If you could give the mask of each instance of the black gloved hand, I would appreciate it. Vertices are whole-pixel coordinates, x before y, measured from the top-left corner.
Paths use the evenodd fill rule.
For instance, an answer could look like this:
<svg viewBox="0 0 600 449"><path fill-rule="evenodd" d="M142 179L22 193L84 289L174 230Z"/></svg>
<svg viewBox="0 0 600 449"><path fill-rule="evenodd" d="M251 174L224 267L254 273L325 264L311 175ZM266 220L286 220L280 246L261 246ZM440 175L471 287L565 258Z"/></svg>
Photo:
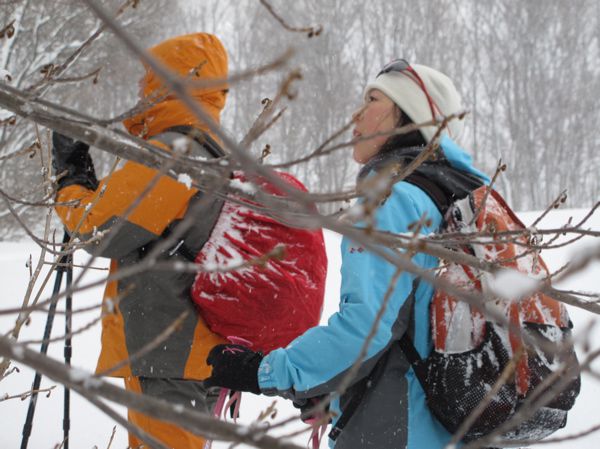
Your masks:
<svg viewBox="0 0 600 449"><path fill-rule="evenodd" d="M318 419L322 416L328 413L329 409L329 403L321 413L314 414L314 408L329 396L323 395L315 397L303 399L296 399L292 402L294 407L300 410L300 417L302 421L310 425L312 420ZM332 422L330 418L328 422Z"/></svg>
<svg viewBox="0 0 600 449"><path fill-rule="evenodd" d="M224 387L236 391L245 391L257 394L261 393L258 383L258 368L264 356L259 352L255 352L242 345L232 344L222 344L214 347L210 352L207 358L207 363L213 367L211 376L203 382L207 387L216 386Z"/></svg>
<svg viewBox="0 0 600 449"><path fill-rule="evenodd" d="M89 189L94 190L98 187L98 182L95 172L93 162L89 153L89 146L83 142L77 141L53 131L52 139L53 145L52 150L54 175L57 176L66 172L58 181L59 190L60 189L73 184L81 185Z"/></svg>

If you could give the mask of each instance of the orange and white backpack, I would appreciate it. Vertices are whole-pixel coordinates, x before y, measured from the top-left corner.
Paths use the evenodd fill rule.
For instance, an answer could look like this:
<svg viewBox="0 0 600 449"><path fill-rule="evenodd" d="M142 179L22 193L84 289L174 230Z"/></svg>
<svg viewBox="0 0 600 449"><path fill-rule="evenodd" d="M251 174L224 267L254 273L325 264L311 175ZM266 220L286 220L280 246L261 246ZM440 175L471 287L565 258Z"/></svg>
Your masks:
<svg viewBox="0 0 600 449"><path fill-rule="evenodd" d="M430 314L433 349L428 358L421 360L408 335L403 336L400 344L426 394L428 405L439 421L452 433L462 431L462 441L471 441L497 430L503 446L525 440L538 440L563 427L580 389L579 368L570 336L572 325L564 304L536 290L537 282L547 282L549 272L538 251L531 247L524 225L497 192L482 185L466 197L451 204L445 215L442 233L452 233L461 244L454 246L454 250L474 256L483 261L494 263L501 267L497 273L491 273L454 262L444 262L438 277L466 291L478 292L491 299L483 304L473 304L459 300L441 289L436 290L431 305ZM475 244L465 237L479 235ZM522 416L509 422L520 411ZM461 427L468 418L469 424Z"/></svg>

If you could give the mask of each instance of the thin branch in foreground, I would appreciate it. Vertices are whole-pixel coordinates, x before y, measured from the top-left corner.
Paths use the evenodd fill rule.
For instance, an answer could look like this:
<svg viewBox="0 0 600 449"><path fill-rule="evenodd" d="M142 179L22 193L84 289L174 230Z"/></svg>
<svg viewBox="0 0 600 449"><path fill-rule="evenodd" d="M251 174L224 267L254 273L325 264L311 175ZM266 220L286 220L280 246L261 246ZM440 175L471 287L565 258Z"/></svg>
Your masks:
<svg viewBox="0 0 600 449"><path fill-rule="evenodd" d="M301 72L297 69L290 72L287 76L281 83L273 100L265 98L260 102L265 106L244 137L239 144L239 148L247 148L257 139L269 129L282 115L286 108L282 108L274 117L272 117L276 107L281 101L285 97L290 100L294 99L296 95L292 90L292 86L295 81L302 79Z"/></svg>
<svg viewBox="0 0 600 449"><path fill-rule="evenodd" d="M15 23L15 19L11 21L1 29L0 30L0 39L2 39L5 37L8 39L12 38L14 34L15 30L14 23Z"/></svg>
<svg viewBox="0 0 600 449"><path fill-rule="evenodd" d="M589 265L594 262L600 260L600 243L594 247L587 249L574 258L570 263L569 267L560 274L556 279L557 283L558 282L583 270Z"/></svg>
<svg viewBox="0 0 600 449"><path fill-rule="evenodd" d="M575 375L589 370L593 361L597 359L600 355L600 349L589 354L583 362L578 367L564 363L561 367L554 372L540 383L519 408L513 416L491 432L480 438L464 445L464 449L478 449L498 445L503 446L505 442L500 439L504 433L513 429L528 419L532 417L535 412L550 402L557 394L565 389L572 381ZM517 444L521 446L537 443L537 441L520 441L518 442L511 442L511 445Z"/></svg>
<svg viewBox="0 0 600 449"><path fill-rule="evenodd" d="M68 388L82 395L85 399L100 398L120 404L154 418L174 424L200 436L216 440L239 442L263 449L303 449L299 446L267 435L265 429L255 429L222 421L206 414L178 404L173 404L167 401L130 392L95 377L84 371L67 367L62 363L40 354L14 342L7 338L0 336L0 355L17 361L30 367L44 376L62 384Z"/></svg>
<svg viewBox="0 0 600 449"><path fill-rule="evenodd" d="M350 121L337 130L313 151L306 156L303 156L297 159L278 164L269 165L273 168L287 168L300 163L306 162L312 158L326 156L336 151L351 147L357 143L369 140L375 137L380 137L385 136L389 137L406 134L424 127L433 126L437 127L442 126L444 119L440 118L435 118L426 122L416 124L412 123L387 131L380 131L358 137L345 142L340 143L327 148L328 143L332 141L339 135L351 127L354 122ZM462 119L467 112L461 112L456 114L452 114L446 117L447 121L455 119ZM363 107L359 112L365 108Z"/></svg>
<svg viewBox="0 0 600 449"><path fill-rule="evenodd" d="M258 67L249 69L230 75L226 78L192 79L188 76L195 75L197 67L189 73L185 80L185 84L191 88L203 88L218 87L226 84L230 86L234 84L252 77L272 71L284 66L290 60L295 53L291 48L272 61ZM165 89L152 94L148 97L140 100L136 106L114 117L98 120L99 124L104 125L110 125L138 114L148 109L162 101L170 95Z"/></svg>
<svg viewBox="0 0 600 449"><path fill-rule="evenodd" d="M478 219L484 209L486 208L487 200L500 174L506 171L507 167L506 164L503 164L501 158L498 162L496 170L490 182L490 184L485 187L485 193L480 205L474 213L472 218L468 224L470 226L474 224Z"/></svg>
<svg viewBox="0 0 600 449"><path fill-rule="evenodd" d="M37 150L39 150L41 146L39 141L35 140L33 144L15 151L11 153L0 156L0 161L7 160L19 156L27 154L28 158L33 158ZM3 125L2 121L0 121L0 125Z"/></svg>
<svg viewBox="0 0 600 449"><path fill-rule="evenodd" d="M1 120L0 121L0 126L9 125L15 125L16 123L16 115L13 115Z"/></svg>
<svg viewBox="0 0 600 449"><path fill-rule="evenodd" d="M43 79L28 87L26 91L34 95L39 98L57 81L56 77L61 75L67 71L77 60L81 54L95 42L103 33L106 29L106 25L102 24L70 55L66 59L61 65L49 64L46 65L47 71ZM117 10L114 17L119 17L130 5L134 8L136 7L138 0L126 0Z"/></svg>
<svg viewBox="0 0 600 449"><path fill-rule="evenodd" d="M149 448L156 449L170 449L156 439L151 435L139 427L133 424L107 405L100 399L92 395L83 395L86 399L109 417L119 424L129 432L145 443L149 445ZM110 448L115 432L115 427L113 430L107 449Z"/></svg>
<svg viewBox="0 0 600 449"><path fill-rule="evenodd" d="M36 344L51 343L64 340L68 338L71 338L76 335L83 333L91 328L101 320L104 317L101 315L91 320L87 323L79 328L58 336L46 339L29 340L25 340L20 343L23 344Z"/></svg>
<svg viewBox="0 0 600 449"><path fill-rule="evenodd" d="M312 415L321 413L325 413L327 407L335 397L340 397L353 382L366 358L370 344L377 332L381 320L386 310L400 276L404 272L401 270L396 270L389 284L381 305L378 310L373 322L354 362L346 372L342 378L339 384L334 392L305 412L309 415ZM281 427L298 418L294 417L282 421L271 427L272 428Z"/></svg>
<svg viewBox="0 0 600 449"><path fill-rule="evenodd" d="M4 372L0 372L0 382L11 374L15 372L18 373L20 372L19 368L15 366L13 366L13 367L8 370L7 370Z"/></svg>
<svg viewBox="0 0 600 449"><path fill-rule="evenodd" d="M47 313L50 311L45 307L47 304L47 300L42 302L31 306L25 307L19 307L3 309L0 309L0 315L3 315L19 313L26 311ZM102 304L98 304L84 307L74 310L70 313L74 315L76 314L89 312L98 309L102 307ZM64 315L68 312L60 310L56 310L54 313L57 315ZM122 297L122 294L118 295Z"/></svg>
<svg viewBox="0 0 600 449"><path fill-rule="evenodd" d="M294 27L288 24L280 15L276 13L273 7L265 0L259 0L260 2L275 19L287 30L291 32L307 33L307 37L310 38L314 36L319 36L323 30L322 25L319 25L311 27Z"/></svg>
<svg viewBox="0 0 600 449"><path fill-rule="evenodd" d="M10 396L6 394L2 397L0 397L0 402L12 399L17 399L24 400L33 395L37 395L40 393L47 393L46 396L47 398L50 397L52 390L57 387L54 385L47 388L40 389L34 390L30 390L20 394Z"/></svg>
<svg viewBox="0 0 600 449"><path fill-rule="evenodd" d="M492 387L485 396L471 412L452 436L451 440L448 444L453 447L461 441L464 436L471 428L476 421L484 412L487 407L498 393L503 386L509 382L509 379L516 369L519 361L524 354L524 348L520 347L501 372L500 375Z"/></svg>
<svg viewBox="0 0 600 449"><path fill-rule="evenodd" d="M39 201L35 202L24 200L13 197L6 192L0 188L0 196L1 196L10 201L18 204L30 206L45 207L52 207L55 205L46 202L52 198L52 194L49 195L43 198Z"/></svg>
<svg viewBox="0 0 600 449"><path fill-rule="evenodd" d="M97 85L99 75L103 67L99 67L86 74L78 76L55 78L50 81L53 83L67 83L84 81L84 80L92 78L92 83Z"/></svg>
<svg viewBox="0 0 600 449"><path fill-rule="evenodd" d="M551 210L556 209L566 202L567 198L567 191L563 190L558 196L557 198L552 201L552 202L543 212L531 225L530 227L534 227L538 225L542 220Z"/></svg>
<svg viewBox="0 0 600 449"><path fill-rule="evenodd" d="M46 252L51 250L46 249L43 245L39 245L42 247L35 270L30 278L24 298L22 302L22 307L28 307L35 284L39 278L45 261ZM28 320L29 314L21 312L17 318L16 322L11 334L16 340L22 327ZM52 213L50 207L46 214L44 229L44 240L48 240L50 229ZM10 204L8 200L4 199L10 211L27 232L30 232ZM43 162L41 147L39 152L42 163L42 169L47 179L50 175L47 164L46 167ZM49 279L49 273L45 278L40 288L41 293ZM7 367L5 360L0 365L0 372L4 371ZM34 300L33 305L38 300L39 293ZM40 140L38 135L38 142Z"/></svg>
<svg viewBox="0 0 600 449"><path fill-rule="evenodd" d="M169 336L175 332L190 314L188 309L181 314L161 332L156 337L126 359L122 360L116 364L101 372L96 374L96 377L106 376L129 364L133 361L138 359L154 349L164 342Z"/></svg>
<svg viewBox="0 0 600 449"><path fill-rule="evenodd" d="M345 132L355 123L352 119L346 123L329 137L320 145L313 151L307 155L294 160L278 164L271 166L274 168L288 168L297 164L309 161L310 160L321 155L325 154L326 147L334 140Z"/></svg>
<svg viewBox="0 0 600 449"><path fill-rule="evenodd" d="M562 442L579 439L586 436L596 432L600 430L600 424L591 427L583 431L562 437L550 438L538 441L534 444L548 444Z"/></svg>
<svg viewBox="0 0 600 449"><path fill-rule="evenodd" d="M113 426L113 427L109 441L107 447L107 449L110 449L111 446L115 436L116 432L116 426Z"/></svg>
<svg viewBox="0 0 600 449"><path fill-rule="evenodd" d="M397 259L391 263L396 263L402 266L410 267L411 268L407 271L419 271L418 269L411 265L409 265L408 261L400 260L401 259ZM237 155L243 163L248 163L248 167L252 170L259 172L261 170L260 169L256 167L251 163L250 163L240 155L236 153L236 157ZM195 112L199 114L199 116L203 117L202 111L197 108L192 108ZM335 225L325 220L323 222L330 225L330 228L334 229ZM368 244L364 246L368 249L373 249L373 245L368 245ZM213 126L215 132L216 132L220 131L212 124L212 128ZM133 47L135 47L135 45L131 43L133 42L128 41L128 45L129 44ZM114 28L117 32L123 30L118 30L118 27ZM360 242L364 241L364 239L359 239ZM149 61L151 60L146 57L146 60ZM166 77L168 80L168 73ZM120 34L123 35L123 33ZM349 234L351 234L350 231ZM378 252L381 253L381 251ZM386 260L388 260L387 257ZM226 140L225 138L224 141Z"/></svg>

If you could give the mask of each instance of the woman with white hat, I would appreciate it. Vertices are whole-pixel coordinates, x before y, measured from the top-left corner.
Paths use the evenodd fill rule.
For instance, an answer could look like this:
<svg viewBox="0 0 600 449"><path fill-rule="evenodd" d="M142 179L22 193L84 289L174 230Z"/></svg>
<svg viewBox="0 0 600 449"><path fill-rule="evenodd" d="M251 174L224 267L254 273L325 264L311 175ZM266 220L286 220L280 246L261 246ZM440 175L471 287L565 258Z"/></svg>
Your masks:
<svg viewBox="0 0 600 449"><path fill-rule="evenodd" d="M352 384L341 397L332 400L333 428L329 435L330 446L340 449L376 448L381 449L441 449L449 442L450 435L429 411L423 391L398 341L407 333L421 357L426 357L431 349L429 306L434 288L406 271L396 277L396 267L344 237L342 243L342 276L340 310L330 318L328 324L310 329L285 348L277 349L265 356L236 345L216 346L207 359L213 367L212 384L239 390L288 397L299 403L334 392L358 357L389 289L393 288L384 312L360 369ZM353 156L362 166L359 176L360 181L376 176L392 164L405 165L415 158L434 138L438 139L440 149L435 160L422 164L414 175L392 185L390 194L375 210L373 219L376 229L396 234L414 232L413 223L420 223L419 232L425 234L435 232L441 224L444 205L436 193L442 190L447 201L466 196L470 191L488 181L487 177L472 166L470 157L455 143L464 127L461 120L451 120L436 138L437 126L423 126L410 133L393 135L394 129L412 123L417 125L462 112L461 98L451 80L438 70L396 59L384 67L365 90L364 106L352 116L355 122ZM437 267L437 258L420 253L411 260L425 270ZM438 187L428 188L433 183Z"/></svg>

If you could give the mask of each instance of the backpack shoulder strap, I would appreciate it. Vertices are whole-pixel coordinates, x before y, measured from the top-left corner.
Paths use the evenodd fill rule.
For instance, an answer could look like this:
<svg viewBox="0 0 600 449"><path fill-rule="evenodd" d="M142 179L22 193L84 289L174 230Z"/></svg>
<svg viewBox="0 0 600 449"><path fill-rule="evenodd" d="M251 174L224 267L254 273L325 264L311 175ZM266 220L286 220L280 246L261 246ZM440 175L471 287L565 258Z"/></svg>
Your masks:
<svg viewBox="0 0 600 449"><path fill-rule="evenodd" d="M171 146L175 140L184 136L189 138L200 147L202 148L203 152L207 153L206 155L213 158L218 158L226 156L226 154L222 148L209 134L190 126L185 126L176 126L166 129L158 135L151 137L152 140L157 140Z"/></svg>
<svg viewBox="0 0 600 449"><path fill-rule="evenodd" d="M189 229L181 235L170 249L165 251L170 255L179 254L189 261L194 262L198 252L205 244L219 216L223 203L222 199L217 198L207 201L202 192L197 192L190 200L187 213L202 215L202 229L194 234L193 230ZM226 155L218 143L209 135L191 126L176 126L167 129L150 139L156 140L170 146L179 138L185 136L192 139L196 152L209 158L220 158ZM165 229L159 239L163 240L171 236L176 229L181 220L176 220ZM155 242L151 242L140 249L141 258L146 254Z"/></svg>
<svg viewBox="0 0 600 449"><path fill-rule="evenodd" d="M422 189L431 199L442 215L443 218L453 202L459 198L445 190L435 181L423 174L415 171L403 180ZM415 347L412 338L406 331L398 342L402 351L411 365L416 376L421 385L425 390L426 376L422 363L422 359ZM449 166L438 164L435 169L442 171L447 170L456 170ZM478 185L474 182L471 188L475 189ZM414 316L410 318L414 323Z"/></svg>
<svg viewBox="0 0 600 449"><path fill-rule="evenodd" d="M419 382L424 390L426 391L426 374L422 363L422 359L415 347L411 338L406 332L398 342L399 346L409 362Z"/></svg>
<svg viewBox="0 0 600 449"><path fill-rule="evenodd" d="M408 329L404 332L402 336L398 341L398 345L412 368L419 382L424 390L425 392L426 378L426 374L423 367L422 359L413 342L413 338L415 330L414 308L414 304L416 300L417 291L420 285L420 279L416 278L413 282L413 288L411 294L413 302L410 313L410 319Z"/></svg>
<svg viewBox="0 0 600 449"><path fill-rule="evenodd" d="M436 183L425 176L417 172L413 172L403 180L422 189L432 200L439 211L444 216L452 201L448 196Z"/></svg>

